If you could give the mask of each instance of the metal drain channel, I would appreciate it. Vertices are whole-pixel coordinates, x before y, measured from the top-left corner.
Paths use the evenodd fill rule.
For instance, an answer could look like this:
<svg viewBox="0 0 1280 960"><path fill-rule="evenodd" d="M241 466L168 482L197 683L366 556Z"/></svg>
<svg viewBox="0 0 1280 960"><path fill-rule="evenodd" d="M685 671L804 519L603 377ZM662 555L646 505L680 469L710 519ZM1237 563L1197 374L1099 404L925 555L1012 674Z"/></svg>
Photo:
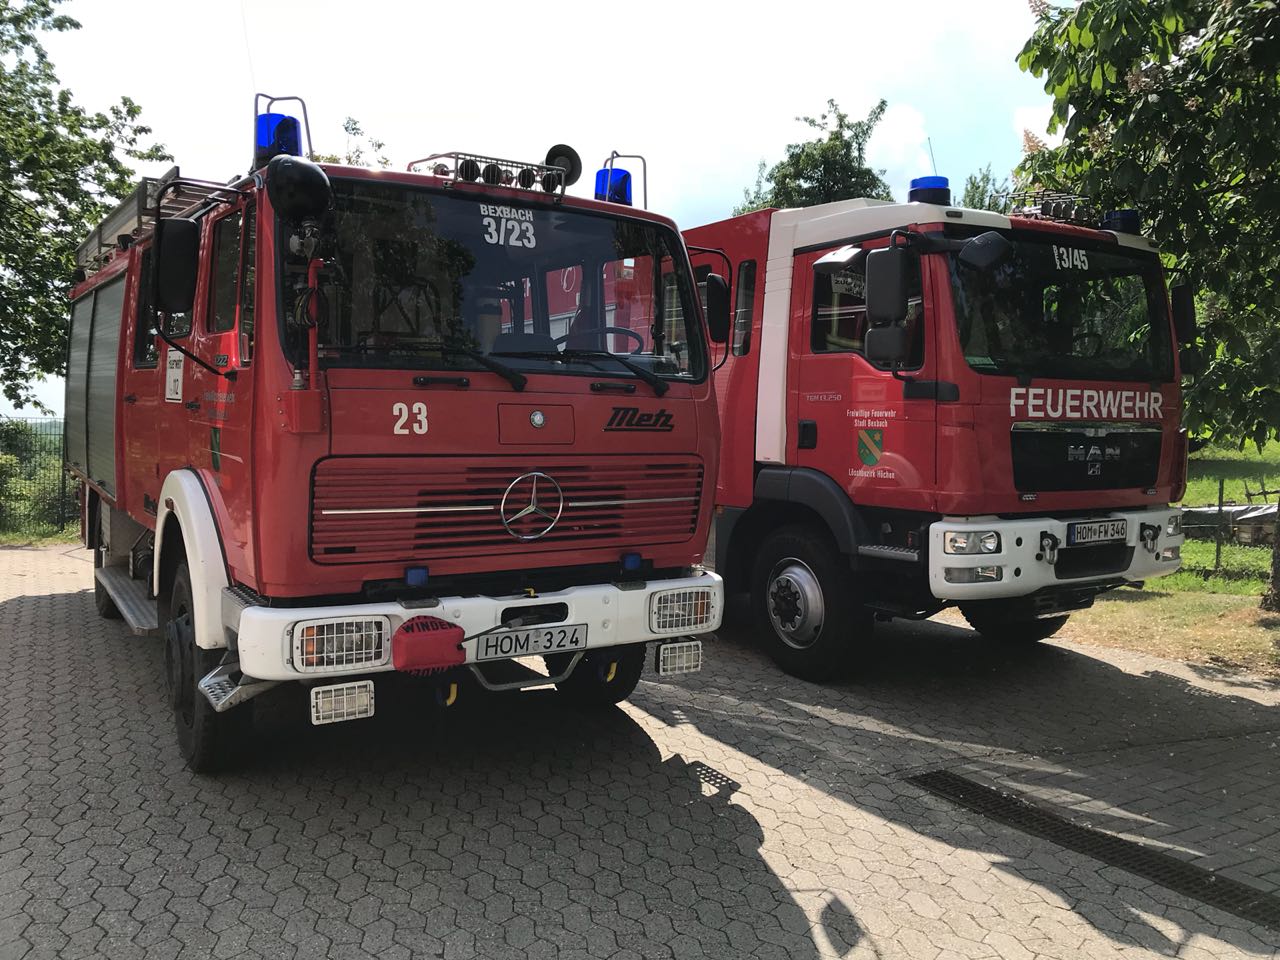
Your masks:
<svg viewBox="0 0 1280 960"><path fill-rule="evenodd" d="M1280 898L1154 849L1101 831L1080 826L1061 816L1034 805L1019 794L999 791L948 771L934 771L906 778L912 783L931 793L971 811L1154 882L1183 895L1273 930L1280 930Z"/></svg>

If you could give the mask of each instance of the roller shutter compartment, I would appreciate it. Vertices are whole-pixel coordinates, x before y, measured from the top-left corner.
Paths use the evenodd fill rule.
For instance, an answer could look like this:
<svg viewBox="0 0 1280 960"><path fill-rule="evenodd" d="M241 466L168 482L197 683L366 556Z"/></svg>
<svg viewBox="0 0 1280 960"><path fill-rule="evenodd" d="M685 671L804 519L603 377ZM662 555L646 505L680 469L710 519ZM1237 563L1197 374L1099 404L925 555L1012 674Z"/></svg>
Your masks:
<svg viewBox="0 0 1280 960"><path fill-rule="evenodd" d="M69 340L68 367L66 384L65 415L66 463L87 474L88 468L86 436L87 380L94 294L90 293L82 297L73 304Z"/></svg>
<svg viewBox="0 0 1280 960"><path fill-rule="evenodd" d="M117 399L117 378L120 330L124 293L124 277L100 287L96 293L88 368L88 410L87 419L89 476L111 494L115 494L115 430Z"/></svg>

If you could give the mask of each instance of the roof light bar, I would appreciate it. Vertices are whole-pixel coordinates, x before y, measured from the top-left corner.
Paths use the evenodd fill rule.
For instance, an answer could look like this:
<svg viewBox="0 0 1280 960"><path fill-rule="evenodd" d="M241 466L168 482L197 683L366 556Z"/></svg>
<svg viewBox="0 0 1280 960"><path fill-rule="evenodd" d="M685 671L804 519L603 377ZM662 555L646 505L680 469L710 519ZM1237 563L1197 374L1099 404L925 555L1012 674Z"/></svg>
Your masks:
<svg viewBox="0 0 1280 960"><path fill-rule="evenodd" d="M482 182L489 185L532 189L539 186L544 192L564 196L569 179L566 170L561 166L502 159L464 152L451 152L433 155L412 161L406 168L409 172L427 172L435 176L460 182ZM419 171L419 166L425 167L425 171Z"/></svg>

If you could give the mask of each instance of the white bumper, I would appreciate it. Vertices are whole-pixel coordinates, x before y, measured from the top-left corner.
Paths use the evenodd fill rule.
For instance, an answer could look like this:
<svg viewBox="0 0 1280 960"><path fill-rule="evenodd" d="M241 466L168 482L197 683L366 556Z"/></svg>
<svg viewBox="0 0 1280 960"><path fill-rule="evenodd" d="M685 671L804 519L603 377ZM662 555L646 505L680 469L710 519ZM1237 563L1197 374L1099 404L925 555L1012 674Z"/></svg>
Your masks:
<svg viewBox="0 0 1280 960"><path fill-rule="evenodd" d="M394 670L389 653L384 664L298 671L293 665L292 626L300 621L320 619L387 617L392 635L406 619L429 614L456 623L468 638L499 626L502 612L517 607L564 603L569 610L563 623L587 625L587 650L711 632L720 626L724 606L723 581L717 574L708 571L691 577L647 582L632 589L608 584L585 585L531 597L521 595L502 597L441 597L437 606L403 605L397 602L286 608L256 606L238 607L224 602L224 620L238 615L238 624L226 623L227 627L237 631L240 669L245 675L264 680L320 679ZM709 587L713 595L709 621L694 628L660 632L651 631L651 598L668 591ZM475 662L479 638L463 641L467 664Z"/></svg>
<svg viewBox="0 0 1280 960"><path fill-rule="evenodd" d="M1046 588L1086 585L1116 579L1139 581L1174 573L1181 565L1180 559L1160 559L1166 550L1178 555L1184 540L1182 533L1168 534L1168 519L1182 514L1178 507L1112 511L1101 517L1089 516L1086 520L1128 520L1125 563L1118 570L1113 563L1103 570L1087 570L1077 561L1089 547L1067 547L1067 527L1072 518L1030 517L1012 519L960 517L946 518L929 526L929 581L932 594L939 599L962 601L1026 596ZM994 531L1000 534L1000 549L994 553L956 555L944 553L944 535L951 531ZM966 583L952 582L956 570L999 567L1000 579ZM1050 563L1041 543L1046 533L1058 540L1057 563ZM1152 551L1142 539L1143 525L1159 529Z"/></svg>

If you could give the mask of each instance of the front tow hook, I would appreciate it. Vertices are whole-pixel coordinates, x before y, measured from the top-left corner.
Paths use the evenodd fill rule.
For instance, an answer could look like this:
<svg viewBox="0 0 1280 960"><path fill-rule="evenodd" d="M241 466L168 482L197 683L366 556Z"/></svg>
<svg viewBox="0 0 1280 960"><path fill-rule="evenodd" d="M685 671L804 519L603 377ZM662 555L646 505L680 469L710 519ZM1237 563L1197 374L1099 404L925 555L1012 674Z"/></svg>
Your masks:
<svg viewBox="0 0 1280 960"><path fill-rule="evenodd" d="M1050 565L1055 565L1058 557L1058 550L1060 546L1060 542L1059 538L1051 533L1046 532L1042 532L1040 538L1041 558Z"/></svg>

